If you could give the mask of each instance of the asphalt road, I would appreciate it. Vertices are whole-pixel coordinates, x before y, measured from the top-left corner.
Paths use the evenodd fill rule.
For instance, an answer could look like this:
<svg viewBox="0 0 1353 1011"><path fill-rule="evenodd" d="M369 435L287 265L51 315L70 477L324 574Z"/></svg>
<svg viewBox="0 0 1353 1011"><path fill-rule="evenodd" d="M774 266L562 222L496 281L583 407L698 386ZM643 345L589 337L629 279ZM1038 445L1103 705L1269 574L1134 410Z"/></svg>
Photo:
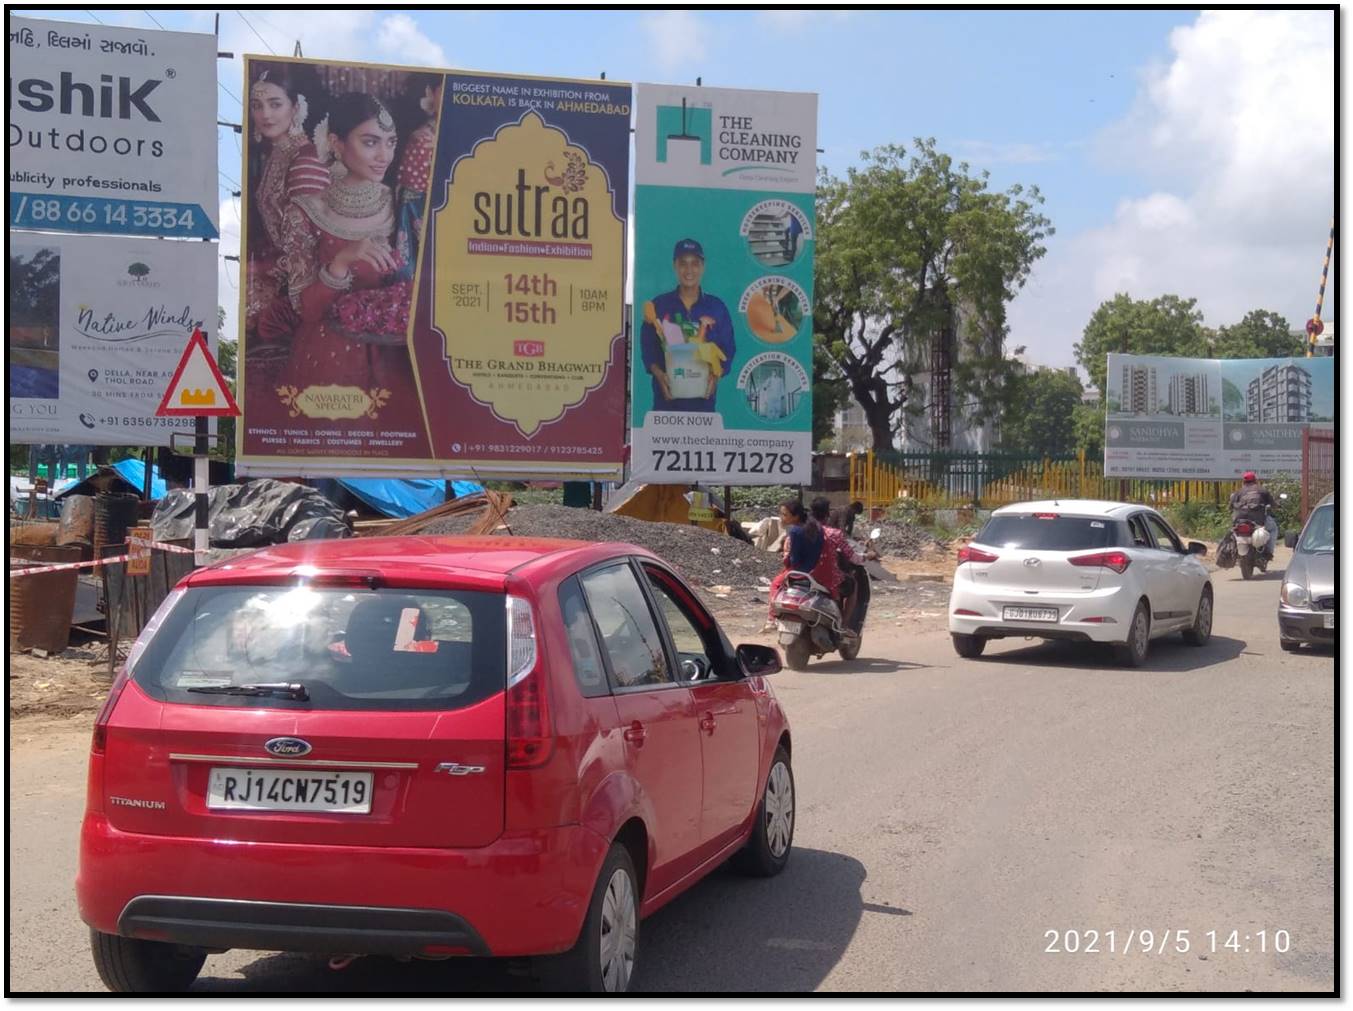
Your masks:
<svg viewBox="0 0 1353 1011"><path fill-rule="evenodd" d="M1279 650L1275 612L1279 573L1244 584L1234 570L1215 574L1217 617L1212 643L1196 650L1173 638L1155 643L1145 669L1119 670L1103 652L1010 640L973 662L955 657L938 618L880 618L868 631L861 661L816 663L808 673L775 675L775 686L793 721L799 806L795 853L781 878L753 882L722 870L643 924L637 987L647 991L1330 991L1334 984L1334 665L1332 652L1289 655ZM56 724L24 720L10 726L10 992L101 991L72 895L89 719ZM209 993L531 990L535 985L527 966L361 960L340 973L302 956L236 951L209 958L196 990Z"/></svg>

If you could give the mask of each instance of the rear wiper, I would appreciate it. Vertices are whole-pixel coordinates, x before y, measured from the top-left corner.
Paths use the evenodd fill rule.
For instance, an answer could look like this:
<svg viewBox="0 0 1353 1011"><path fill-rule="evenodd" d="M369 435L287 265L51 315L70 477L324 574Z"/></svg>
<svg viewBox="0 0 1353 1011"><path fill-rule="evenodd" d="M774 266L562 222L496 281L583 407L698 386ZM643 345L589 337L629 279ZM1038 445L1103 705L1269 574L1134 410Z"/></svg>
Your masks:
<svg viewBox="0 0 1353 1011"><path fill-rule="evenodd" d="M187 691L196 693L253 696L279 696L301 701L309 701L309 695L305 686L299 683L254 683L241 685L194 687L189 687Z"/></svg>

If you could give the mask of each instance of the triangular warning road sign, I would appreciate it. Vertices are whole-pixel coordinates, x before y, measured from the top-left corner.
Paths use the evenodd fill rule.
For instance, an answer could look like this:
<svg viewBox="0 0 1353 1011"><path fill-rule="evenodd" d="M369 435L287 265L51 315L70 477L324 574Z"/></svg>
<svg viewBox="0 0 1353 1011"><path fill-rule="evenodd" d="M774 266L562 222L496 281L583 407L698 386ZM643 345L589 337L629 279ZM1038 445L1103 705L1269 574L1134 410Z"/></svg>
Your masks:
<svg viewBox="0 0 1353 1011"><path fill-rule="evenodd" d="M195 330L170 381L169 387L156 412L156 416L200 416L233 417L241 413L201 331Z"/></svg>

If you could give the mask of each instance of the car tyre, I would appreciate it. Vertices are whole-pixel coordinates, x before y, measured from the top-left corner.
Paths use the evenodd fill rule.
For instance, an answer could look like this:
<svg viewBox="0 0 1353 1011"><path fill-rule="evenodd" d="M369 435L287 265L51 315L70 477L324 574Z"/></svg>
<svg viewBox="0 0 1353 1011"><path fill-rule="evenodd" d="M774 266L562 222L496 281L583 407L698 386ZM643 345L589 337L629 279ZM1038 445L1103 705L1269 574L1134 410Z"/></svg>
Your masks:
<svg viewBox="0 0 1353 1011"><path fill-rule="evenodd" d="M618 842L611 846L598 877L578 941L567 953L547 961L545 973L552 988L562 992L600 993L626 993L633 979L639 940L639 887L633 861L626 847Z"/></svg>
<svg viewBox="0 0 1353 1011"><path fill-rule="evenodd" d="M105 986L113 993L165 993L186 991L198 976L205 962L206 953L199 949L105 933L90 929L90 943L95 967Z"/></svg>
<svg viewBox="0 0 1353 1011"><path fill-rule="evenodd" d="M795 818L795 785L789 756L783 747L777 747L756 812L754 827L747 843L733 858L733 865L740 873L756 877L771 877L779 874L787 864L792 847Z"/></svg>
<svg viewBox="0 0 1353 1011"><path fill-rule="evenodd" d="M982 655L987 641L985 637L955 633L951 633L951 637L955 651L961 658L976 658Z"/></svg>
<svg viewBox="0 0 1353 1011"><path fill-rule="evenodd" d="M786 664L792 671L807 671L811 656L811 649L807 636L801 635L785 647Z"/></svg>
<svg viewBox="0 0 1353 1011"><path fill-rule="evenodd" d="M1139 601L1129 628L1127 642L1115 646L1115 654L1120 665L1127 667L1141 667L1145 662L1149 651L1150 633L1150 615L1145 601Z"/></svg>
<svg viewBox="0 0 1353 1011"><path fill-rule="evenodd" d="M1280 640L1280 647L1286 652L1295 653L1300 652L1301 643L1297 641L1284 640Z"/></svg>
<svg viewBox="0 0 1353 1011"><path fill-rule="evenodd" d="M1214 606L1213 592L1209 584L1202 591L1192 627L1183 631L1183 639L1187 644L1197 647L1204 646L1209 641L1212 628Z"/></svg>

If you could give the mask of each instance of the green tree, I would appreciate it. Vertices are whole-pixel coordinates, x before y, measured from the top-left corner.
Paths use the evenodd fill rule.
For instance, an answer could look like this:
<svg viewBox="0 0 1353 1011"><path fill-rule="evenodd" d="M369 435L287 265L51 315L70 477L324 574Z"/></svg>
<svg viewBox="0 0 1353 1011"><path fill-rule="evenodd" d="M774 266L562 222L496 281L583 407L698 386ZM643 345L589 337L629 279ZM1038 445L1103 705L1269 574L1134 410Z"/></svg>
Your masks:
<svg viewBox="0 0 1353 1011"><path fill-rule="evenodd" d="M1306 347L1304 334L1293 334L1287 320L1277 312L1255 309L1246 314L1242 321L1233 325L1220 327L1211 342L1209 357L1224 359L1294 357L1304 356Z"/></svg>
<svg viewBox="0 0 1353 1011"><path fill-rule="evenodd" d="M1106 392L1107 355L1111 353L1189 357L1207 357L1207 346L1201 312L1196 307L1196 300L1168 294L1149 301L1132 299L1127 293L1119 293L1111 300L1103 302L1094 312L1084 331L1082 341L1074 345L1077 361L1084 367L1103 398Z"/></svg>
<svg viewBox="0 0 1353 1011"><path fill-rule="evenodd" d="M229 386L232 395L237 395L238 342L223 335L225 312L223 307L218 306L217 363ZM223 458L228 461L233 460L235 455L236 419L232 417L218 419L217 428L218 438Z"/></svg>
<svg viewBox="0 0 1353 1011"><path fill-rule="evenodd" d="M1073 410L1074 449L1078 452L1084 450L1088 459L1102 459L1104 448L1105 408L1102 404L1097 405L1078 403Z"/></svg>
<svg viewBox="0 0 1353 1011"><path fill-rule="evenodd" d="M936 149L934 139L918 140L909 160L903 146L889 145L864 154L861 167L849 169L844 180L823 171L818 183L814 330L816 343L825 350L868 419L876 450L888 450L905 411L916 410L910 376L925 364L932 337L960 334L957 355L964 366L954 372L955 402L978 401L989 417L999 413L998 389L1010 367L999 350L1005 333L1006 307L1026 281L1033 263L1047 251L1041 242L1054 231L1039 209L1044 200L1036 188L1012 187L1003 193L988 190L988 172L974 177L966 163L957 163ZM961 308L966 325L956 325Z"/></svg>
<svg viewBox="0 0 1353 1011"><path fill-rule="evenodd" d="M1064 371L1048 369L1038 369L1030 371L1020 370L1012 379L1010 403L1001 421L1001 448L1051 456L1061 456L1071 453L1076 446L1075 411L1080 406L1083 389L1081 381Z"/></svg>
<svg viewBox="0 0 1353 1011"><path fill-rule="evenodd" d="M848 387L831 357L821 345L815 345L813 349L813 416L812 435L814 447L820 447L835 435L835 414L849 397Z"/></svg>

